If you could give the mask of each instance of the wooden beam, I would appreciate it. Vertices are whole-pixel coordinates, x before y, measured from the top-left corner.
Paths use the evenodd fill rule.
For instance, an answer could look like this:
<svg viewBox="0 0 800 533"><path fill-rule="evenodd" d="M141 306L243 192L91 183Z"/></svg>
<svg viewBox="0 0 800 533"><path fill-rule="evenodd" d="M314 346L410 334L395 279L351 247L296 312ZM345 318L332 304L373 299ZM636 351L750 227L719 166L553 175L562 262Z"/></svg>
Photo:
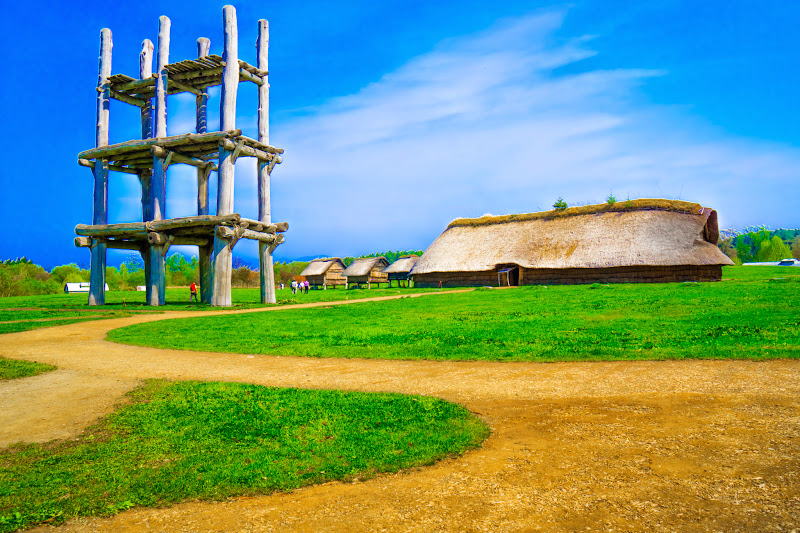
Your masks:
<svg viewBox="0 0 800 533"><path fill-rule="evenodd" d="M96 139L96 147L102 147L108 145L109 137L109 106L110 100L108 79L111 75L111 57L113 44L112 39L112 34L110 29L105 28L101 30L100 54L99 67L97 106Z"/></svg>
<svg viewBox="0 0 800 533"><path fill-rule="evenodd" d="M244 69L250 73L262 78L265 78L269 75L268 70L264 70L253 66L242 60L239 61L240 68ZM258 39L256 45L258 51L259 44ZM267 24L267 34L268 32L268 22ZM260 25L261 20L259 20ZM260 33L260 26L259 31Z"/></svg>
<svg viewBox="0 0 800 533"><path fill-rule="evenodd" d="M202 303L211 304L213 288L211 273L213 249L213 240L212 238L206 246L200 246L198 250L199 261L200 295L200 299Z"/></svg>
<svg viewBox="0 0 800 533"><path fill-rule="evenodd" d="M271 160L268 164L262 157L257 161L258 175L258 218L264 230L275 229L267 233L277 233L277 225L271 224L270 173L274 165ZM270 243L259 240L260 303L276 303L275 284L272 251L270 245L274 243L275 239ZM258 89L258 111L257 115L258 135L258 142L265 145L269 145L269 88L268 77L264 75ZM267 20L261 18L258 22L257 56L257 68L266 74L268 69L269 24ZM278 157L274 155L273 160Z"/></svg>
<svg viewBox="0 0 800 533"><path fill-rule="evenodd" d="M218 226L216 229L216 235L221 238L232 241L231 247L237 241L242 238L254 240L269 244L274 243L278 237L274 234L260 232L238 226L236 227Z"/></svg>
<svg viewBox="0 0 800 533"><path fill-rule="evenodd" d="M207 91L202 91L201 94L196 96L196 133L205 133L207 130L207 106L208 96ZM202 37L197 40L198 58L203 58L208 56L210 49L210 39ZM173 76L174 80L178 76Z"/></svg>
<svg viewBox="0 0 800 533"><path fill-rule="evenodd" d="M270 223L245 218L241 218L239 224L242 225L247 224L247 228L267 233L281 233L288 230L288 222Z"/></svg>
<svg viewBox="0 0 800 533"><path fill-rule="evenodd" d="M160 16L159 21L157 64L154 105L154 137L163 138L167 136L167 107L168 73L165 66L169 63L170 19L165 16ZM147 304L153 306L159 306L165 304L166 268L162 245L151 245L148 252L149 277L146 281L147 289ZM166 172L159 157L153 156L150 180L150 202L149 213L151 220L161 220L166 218L165 206L166 200Z"/></svg>
<svg viewBox="0 0 800 533"><path fill-rule="evenodd" d="M159 19L158 50L157 63L157 75L155 105L156 137L167 137L167 102L168 74L166 67L169 61L170 30L171 22L169 18L162 15Z"/></svg>
<svg viewBox="0 0 800 533"><path fill-rule="evenodd" d="M153 87L157 84L157 78L143 78L143 79L131 81L123 84L114 84L114 89L118 92L122 92L138 94L144 90Z"/></svg>
<svg viewBox="0 0 800 533"><path fill-rule="evenodd" d="M80 153L77 157L87 159L95 159L99 157L110 158L114 156L136 152L140 151L154 145L166 147L177 146L188 143L196 144L205 143L218 143L219 138L228 137L237 137L241 135L241 130L236 129L229 131L224 131L210 132L202 134L191 133L163 138L151 139L134 140L84 151Z"/></svg>
<svg viewBox="0 0 800 533"><path fill-rule="evenodd" d="M244 78L245 80L253 82L262 87L266 82L260 77L251 73L243 68L240 68L240 78Z"/></svg>
<svg viewBox="0 0 800 533"><path fill-rule="evenodd" d="M253 157L266 161L271 161L275 156L272 154L246 145L242 143L241 147L237 156L241 155ZM219 141L219 146L232 154L237 147L238 143L234 143L231 139L225 138L221 138Z"/></svg>
<svg viewBox="0 0 800 533"><path fill-rule="evenodd" d="M165 173L172 161L175 154L173 151L167 151L166 155L163 159L162 166L161 164L162 169Z"/></svg>
<svg viewBox="0 0 800 533"><path fill-rule="evenodd" d="M133 105L141 108L145 107L149 107L149 99L145 100L138 98L133 97L113 90L109 90L109 94L111 98Z"/></svg>
<svg viewBox="0 0 800 533"><path fill-rule="evenodd" d="M174 242L175 238L175 236L171 235L169 235L166 242L162 248L161 252L162 256L164 256L165 257L170 247Z"/></svg>
<svg viewBox="0 0 800 533"><path fill-rule="evenodd" d="M110 93L108 80L111 75L112 41L112 33L108 28L101 29L100 44L99 75L97 87L101 89L97 96L96 119L96 147L102 147L108 145L109 135L109 119ZM106 248L105 244L99 244L91 248L89 305L103 305L105 301L105 286ZM93 168L94 184L93 211L93 224L107 224L108 214L108 162L100 160Z"/></svg>
<svg viewBox="0 0 800 533"><path fill-rule="evenodd" d="M142 49L139 58L139 69L140 78L150 78L152 75L152 58L154 49L154 45L149 39L145 39L142 43ZM141 125L141 135L142 139L151 138L153 134L152 129L153 104L151 98L147 98L147 106L142 108L140 113Z"/></svg>
<svg viewBox="0 0 800 533"><path fill-rule="evenodd" d="M232 162L235 163L236 160L241 152L244 145L244 141L243 139L239 139L236 143L235 147L232 152L231 155Z"/></svg>
<svg viewBox="0 0 800 533"><path fill-rule="evenodd" d="M225 131L235 129L236 101L239 78L238 51L238 32L235 7L226 4L223 8L224 39L223 44L223 59L225 66L222 75L220 114L220 130ZM212 306L231 306L231 296L232 253L228 241L215 234L212 274L213 279ZM217 214L224 215L233 213L234 166L230 151L222 147L219 154L217 200Z"/></svg>
<svg viewBox="0 0 800 533"><path fill-rule="evenodd" d="M152 221L152 201L151 197L152 169L144 168L137 171L141 187L142 222ZM150 83L147 87L153 87L156 81L152 78L154 45L148 38L142 42L142 48L139 58L139 76L141 80L146 80ZM147 107L141 108L140 115L142 139L151 139L154 133L153 120L155 113L153 98L147 95ZM143 246L140 252L143 258L145 278L146 296L146 302L152 301L151 286L151 275L150 246ZM152 158L150 158L146 165L152 165Z"/></svg>
<svg viewBox="0 0 800 533"><path fill-rule="evenodd" d="M75 226L75 233L80 236L105 237L127 235L138 235L147 236L148 230L145 222L136 222L130 223L107 225L87 225L79 224Z"/></svg>
<svg viewBox="0 0 800 533"><path fill-rule="evenodd" d="M209 226L215 226L221 224L237 224L241 218L239 214L234 213L229 215L202 215L178 218L160 221L154 221L148 224L148 227L155 231L160 231L169 229L180 228L202 225Z"/></svg>
<svg viewBox="0 0 800 533"><path fill-rule="evenodd" d="M114 171L133 174L138 174L138 171L134 169L122 166L116 165L108 165L108 171ZM90 168L94 169L95 165L94 161L83 159L78 160L79 165Z"/></svg>
<svg viewBox="0 0 800 533"><path fill-rule="evenodd" d="M193 86L174 79L168 79L168 85L171 86L170 89L173 87L179 89L180 92L189 92L199 96L203 94L203 91Z"/></svg>
<svg viewBox="0 0 800 533"><path fill-rule="evenodd" d="M149 232L147 235L147 242L151 245L162 245L166 244L169 238L168 234L157 232Z"/></svg>
<svg viewBox="0 0 800 533"><path fill-rule="evenodd" d="M204 172L207 170L216 170L216 164L212 161L206 161L158 146L152 146L150 149L151 153L156 156L165 160L163 164L165 169L170 164L178 163L190 165L198 168Z"/></svg>
<svg viewBox="0 0 800 533"><path fill-rule="evenodd" d="M183 73L172 74L171 79L181 81L185 81L192 80L192 82L197 79L204 78L214 78L223 72L224 66L210 68L210 69L194 71ZM200 40L205 38L200 38L198 41L198 46Z"/></svg>

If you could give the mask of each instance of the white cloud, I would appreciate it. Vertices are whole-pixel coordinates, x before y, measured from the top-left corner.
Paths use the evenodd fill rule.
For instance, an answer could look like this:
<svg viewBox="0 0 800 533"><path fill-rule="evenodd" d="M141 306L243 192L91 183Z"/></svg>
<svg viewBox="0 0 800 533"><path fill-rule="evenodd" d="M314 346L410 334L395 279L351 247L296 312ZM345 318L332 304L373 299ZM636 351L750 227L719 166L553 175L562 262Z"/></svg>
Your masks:
<svg viewBox="0 0 800 533"><path fill-rule="evenodd" d="M574 203L602 202L611 190L618 197L681 197L718 208L723 224L740 226L757 222L777 224L776 212L786 218L795 200L775 193L777 187L788 186L800 167L800 152L794 149L733 137L704 125L681 109L649 105L636 89L652 77L670 74L652 69L591 70L563 75L561 70L595 54L585 36L559 43L554 36L562 21L561 13L548 13L505 22L476 35L448 41L351 95L341 96L273 127L274 142L286 148L285 164L274 172L274 212L294 222L284 246L288 255L347 254L393 248L424 247L456 216L478 216L485 212L527 212L548 208L559 195Z"/></svg>
<svg viewBox="0 0 800 533"><path fill-rule="evenodd" d="M656 69L588 70L578 63L596 54L587 36L566 41L556 37L564 14L552 12L499 23L481 33L447 41L351 95L338 96L299 115L272 122L272 143L286 148L284 163L273 171L273 219L291 222L286 244L279 248L279 256L344 255L390 249L425 248L452 218L492 213L525 212L548 209L559 195L573 203L600 203L611 190L618 197L678 197L718 208L722 225L786 224L798 198L776 192L791 187L800 167L800 151L758 140L737 138L708 126L685 109L649 104L637 88L652 78L670 74ZM237 210L255 217L255 170L237 165Z"/></svg>

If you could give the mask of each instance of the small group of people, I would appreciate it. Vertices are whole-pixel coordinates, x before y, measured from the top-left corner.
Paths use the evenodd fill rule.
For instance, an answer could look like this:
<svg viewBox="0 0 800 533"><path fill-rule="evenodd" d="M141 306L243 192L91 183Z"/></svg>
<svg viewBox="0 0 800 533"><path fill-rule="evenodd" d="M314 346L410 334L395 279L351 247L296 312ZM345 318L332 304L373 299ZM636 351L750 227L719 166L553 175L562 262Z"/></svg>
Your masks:
<svg viewBox="0 0 800 533"><path fill-rule="evenodd" d="M303 293L303 292L308 293L310 285L309 281L301 281L293 280L291 284L291 288L292 294Z"/></svg>

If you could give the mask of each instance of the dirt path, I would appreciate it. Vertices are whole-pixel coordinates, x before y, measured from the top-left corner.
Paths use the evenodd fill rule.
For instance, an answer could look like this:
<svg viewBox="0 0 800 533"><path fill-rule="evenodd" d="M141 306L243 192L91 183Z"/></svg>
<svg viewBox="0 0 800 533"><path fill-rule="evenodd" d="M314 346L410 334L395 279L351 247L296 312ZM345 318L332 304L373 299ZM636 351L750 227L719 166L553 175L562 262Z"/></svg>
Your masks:
<svg viewBox="0 0 800 533"><path fill-rule="evenodd" d="M701 361L570 363L552 364L351 360L211 354L122 346L102 341L107 330L127 324L197 314L171 313L83 323L2 336L0 355L56 364L59 372L4 384L0 391L0 442L68 437L107 412L123 392L145 377L240 381L269 385L417 393L437 396L465 404L489 422L494 433L481 449L431 467L353 484L333 483L277 495L238 499L219 503L191 502L166 509L135 509L109 519L76 519L58 529L65 531L514 531L792 531L800 526L800 361Z"/></svg>

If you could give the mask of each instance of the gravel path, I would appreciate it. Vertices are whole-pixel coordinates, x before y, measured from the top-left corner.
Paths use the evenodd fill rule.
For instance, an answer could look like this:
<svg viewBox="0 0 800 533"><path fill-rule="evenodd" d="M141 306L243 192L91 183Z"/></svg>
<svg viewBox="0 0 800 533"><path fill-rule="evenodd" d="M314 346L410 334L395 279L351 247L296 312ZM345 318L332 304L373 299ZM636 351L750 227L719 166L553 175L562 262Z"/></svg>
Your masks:
<svg viewBox="0 0 800 533"><path fill-rule="evenodd" d="M198 314L185 312L95 321L2 336L0 356L55 364L60 370L36 377L0 383L0 446L17 441L39 442L54 438L69 438L112 409L115 402L142 379L153 377L251 382L266 385L427 394L462 403L489 422L494 433L480 450L425 468L356 483L331 483L282 494L229 500L221 503L189 502L166 509L134 509L108 519L76 519L60 527L60 531L552 531L800 531L800 361L696 361L577 363L509 363L398 361L301 358L199 353L124 346L103 341L108 329L151 320L155 332L161 319Z"/></svg>

